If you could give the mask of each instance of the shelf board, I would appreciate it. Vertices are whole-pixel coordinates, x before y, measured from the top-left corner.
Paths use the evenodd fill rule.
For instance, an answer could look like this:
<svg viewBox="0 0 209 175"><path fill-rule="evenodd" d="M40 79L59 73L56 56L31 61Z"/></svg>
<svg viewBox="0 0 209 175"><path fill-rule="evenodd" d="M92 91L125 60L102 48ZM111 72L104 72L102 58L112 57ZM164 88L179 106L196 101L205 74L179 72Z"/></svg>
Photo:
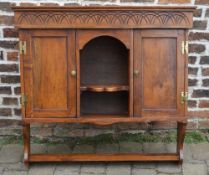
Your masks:
<svg viewBox="0 0 209 175"><path fill-rule="evenodd" d="M123 91L127 91L129 90L129 86L119 85L92 85L88 86L81 86L80 89L81 91L85 91L100 92L112 92Z"/></svg>
<svg viewBox="0 0 209 175"><path fill-rule="evenodd" d="M91 162L92 161L123 161L121 162L128 161L179 161L180 159L179 155L176 153L166 153L156 154L130 153L132 154L127 153L123 153L107 154L103 153L97 154L82 154L76 153L78 154L50 154L46 155L42 154L33 154L29 156L29 161L32 162L51 162L55 161L59 162L64 161L72 161L76 162L85 161Z"/></svg>
<svg viewBox="0 0 209 175"><path fill-rule="evenodd" d="M94 119L99 118L105 118L103 119L108 118L127 118L130 116L127 114L116 114L118 115L114 114L83 114L79 117L84 118Z"/></svg>
<svg viewBox="0 0 209 175"><path fill-rule="evenodd" d="M127 117L115 116L109 117L105 116L105 118L99 117L94 115L91 117L92 116L86 117L87 116L77 117L67 117L61 118L56 117L52 118L42 117L43 118L36 116L30 117L26 117L23 119L24 123L28 124L33 123L57 123L55 122L62 123L91 123L101 125L108 125L116 123L137 123L156 122L181 122L185 123L187 122L187 118L183 116L179 116L177 117L170 115L172 116L160 116L162 115L156 116L151 116L141 117L143 116L135 117Z"/></svg>

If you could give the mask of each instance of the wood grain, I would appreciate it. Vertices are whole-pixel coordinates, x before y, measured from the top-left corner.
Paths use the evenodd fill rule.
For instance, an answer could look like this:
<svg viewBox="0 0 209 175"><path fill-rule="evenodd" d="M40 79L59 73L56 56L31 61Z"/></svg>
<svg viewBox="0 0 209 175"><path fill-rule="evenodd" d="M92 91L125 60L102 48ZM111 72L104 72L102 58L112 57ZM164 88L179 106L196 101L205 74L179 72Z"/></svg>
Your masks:
<svg viewBox="0 0 209 175"><path fill-rule="evenodd" d="M140 32L136 30L135 37L139 39L135 44L136 54L134 58L134 64L135 70L139 70L139 75L134 76L135 83L134 90L134 116L147 116L159 114L163 115L174 114L179 115L183 115L184 111L184 105L181 104L181 100L180 98L181 92L184 92L184 75L184 56L180 52L181 47L181 43L184 39L184 33L177 30L168 31L170 30L145 30Z"/></svg>
<svg viewBox="0 0 209 175"><path fill-rule="evenodd" d="M24 76L26 76L25 80L27 83L25 94L29 95L28 104L29 108L27 108L26 113L26 117L32 117L35 115L45 117L64 117L68 116L73 117L76 115L76 77L71 76L70 72L75 69L75 51L73 43L75 42L75 37L73 32L59 31L52 31L54 30L47 31L35 30L37 31L28 32L28 36L27 40L28 46L28 50L30 62L30 68L25 69L31 73Z"/></svg>
<svg viewBox="0 0 209 175"><path fill-rule="evenodd" d="M49 155L45 155L35 154L30 156L30 162L59 162L68 161L79 162L83 161L87 162L98 161L115 161L119 162L132 161L177 161L179 160L179 156L176 154L163 154L159 155L153 154L77 154L53 155L55 154Z"/></svg>

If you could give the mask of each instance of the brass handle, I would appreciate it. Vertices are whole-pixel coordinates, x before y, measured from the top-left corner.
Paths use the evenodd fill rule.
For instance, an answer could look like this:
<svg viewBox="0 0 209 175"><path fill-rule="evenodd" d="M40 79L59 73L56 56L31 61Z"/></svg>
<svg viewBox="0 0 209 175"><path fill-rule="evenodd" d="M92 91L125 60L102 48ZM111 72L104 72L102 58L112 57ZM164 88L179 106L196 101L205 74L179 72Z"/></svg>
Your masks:
<svg viewBox="0 0 209 175"><path fill-rule="evenodd" d="M139 74L139 70L134 70L134 75L138 75Z"/></svg>
<svg viewBox="0 0 209 175"><path fill-rule="evenodd" d="M74 70L72 70L71 73L72 76L75 76L76 75L76 71Z"/></svg>

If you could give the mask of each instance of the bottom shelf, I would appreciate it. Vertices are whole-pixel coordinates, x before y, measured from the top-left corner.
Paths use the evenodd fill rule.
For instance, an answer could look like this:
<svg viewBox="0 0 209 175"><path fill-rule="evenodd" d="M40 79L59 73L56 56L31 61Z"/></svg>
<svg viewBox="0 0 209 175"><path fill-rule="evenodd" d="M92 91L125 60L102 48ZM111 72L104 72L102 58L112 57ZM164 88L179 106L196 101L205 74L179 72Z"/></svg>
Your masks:
<svg viewBox="0 0 209 175"><path fill-rule="evenodd" d="M84 117L68 118L70 117L64 118L46 118L34 117L36 116L29 118L24 118L23 121L24 124L39 123L89 123L101 125L110 125L116 123L138 123L157 122L172 122L187 123L187 118L182 116L174 117L176 116L168 116L142 117L120 117L118 116L106 118L93 117L93 116L89 118Z"/></svg>
<svg viewBox="0 0 209 175"><path fill-rule="evenodd" d="M73 161L77 162L82 161L126 161L179 161L180 159L179 155L175 153L155 154L130 154L126 153L128 154L66 154L68 155L64 154L33 154L29 156L29 162L52 162Z"/></svg>
<svg viewBox="0 0 209 175"><path fill-rule="evenodd" d="M80 118L97 119L95 118L102 119L106 119L110 118L108 119L117 118L130 118L130 116L129 115L125 115L124 113L124 115L118 114L111 115L103 114L83 114L85 115L81 115Z"/></svg>

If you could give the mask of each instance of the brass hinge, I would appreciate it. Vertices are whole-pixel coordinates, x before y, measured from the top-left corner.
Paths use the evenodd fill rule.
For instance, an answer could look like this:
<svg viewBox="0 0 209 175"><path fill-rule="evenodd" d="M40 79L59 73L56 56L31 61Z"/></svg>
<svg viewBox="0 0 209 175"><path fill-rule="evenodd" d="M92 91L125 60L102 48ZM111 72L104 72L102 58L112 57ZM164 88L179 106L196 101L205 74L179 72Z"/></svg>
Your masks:
<svg viewBox="0 0 209 175"><path fill-rule="evenodd" d="M181 103L183 104L187 102L188 100L188 92L181 92Z"/></svg>
<svg viewBox="0 0 209 175"><path fill-rule="evenodd" d="M181 48L182 54L188 54L188 41L182 41Z"/></svg>
<svg viewBox="0 0 209 175"><path fill-rule="evenodd" d="M25 94L21 94L21 99L20 97L21 105L26 106L27 102L27 95Z"/></svg>
<svg viewBox="0 0 209 175"><path fill-rule="evenodd" d="M21 54L25 55L26 53L26 41L19 41L19 50L20 54Z"/></svg>

